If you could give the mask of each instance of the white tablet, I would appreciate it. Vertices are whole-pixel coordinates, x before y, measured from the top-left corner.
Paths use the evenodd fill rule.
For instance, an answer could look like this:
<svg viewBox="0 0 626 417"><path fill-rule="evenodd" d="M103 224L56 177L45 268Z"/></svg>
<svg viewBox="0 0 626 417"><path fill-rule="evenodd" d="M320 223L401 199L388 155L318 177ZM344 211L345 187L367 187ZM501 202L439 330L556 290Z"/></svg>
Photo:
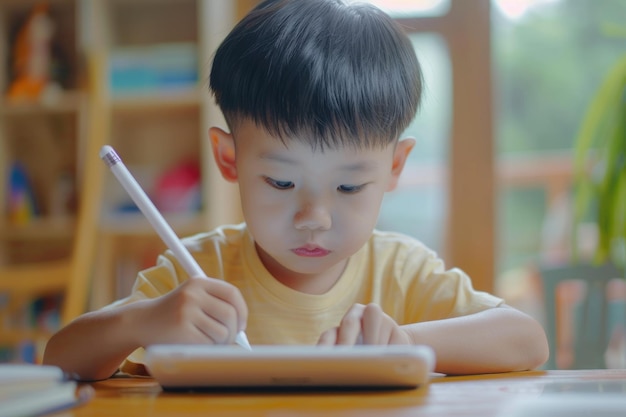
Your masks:
<svg viewBox="0 0 626 417"><path fill-rule="evenodd" d="M379 346L368 345L324 347L295 345L253 346L251 351L232 346L190 345L154 345L146 348L146 366L151 374L164 390L181 390L251 388L344 388L348 389L371 388L415 388L427 383L435 364L435 354L429 346L411 346L401 345Z"/></svg>

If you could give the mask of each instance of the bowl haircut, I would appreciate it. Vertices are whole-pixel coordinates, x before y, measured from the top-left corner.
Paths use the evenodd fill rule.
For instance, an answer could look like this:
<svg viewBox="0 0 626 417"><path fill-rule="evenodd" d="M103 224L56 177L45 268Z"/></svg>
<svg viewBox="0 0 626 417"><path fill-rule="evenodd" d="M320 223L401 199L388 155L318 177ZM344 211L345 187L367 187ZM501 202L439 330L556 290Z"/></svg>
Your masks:
<svg viewBox="0 0 626 417"><path fill-rule="evenodd" d="M423 85L422 72L412 44L400 26L381 10L369 4L348 3L341 0L268 0L261 3L239 22L224 40L215 53L210 76L210 87L231 131L235 136L238 124L244 120L250 120L287 144L292 140L304 141L316 149L351 147L355 149L384 147L396 141L415 116L420 104Z"/></svg>

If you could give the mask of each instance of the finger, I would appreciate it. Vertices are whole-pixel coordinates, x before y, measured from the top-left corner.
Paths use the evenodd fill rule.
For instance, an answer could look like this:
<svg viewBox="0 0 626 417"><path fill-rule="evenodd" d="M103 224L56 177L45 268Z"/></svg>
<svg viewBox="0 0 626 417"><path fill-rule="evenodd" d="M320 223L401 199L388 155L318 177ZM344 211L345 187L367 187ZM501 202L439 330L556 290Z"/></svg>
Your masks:
<svg viewBox="0 0 626 417"><path fill-rule="evenodd" d="M364 344L381 344L381 337L385 337L385 335L381 335L381 324L383 321L383 313L381 308L376 304L369 304L364 308L362 322L362 338ZM387 340L385 340L386 345Z"/></svg>
<svg viewBox="0 0 626 417"><path fill-rule="evenodd" d="M390 336L389 340L389 344L411 344L411 341L408 334L398 326L396 326L393 330Z"/></svg>
<svg viewBox="0 0 626 417"><path fill-rule="evenodd" d="M216 320L208 315L202 310L201 306L192 299L187 299L186 305L182 307L184 311L179 311L179 316L174 322L173 335L176 335L174 341L177 343L203 343L216 344L228 334L224 326ZM163 328L162 331L167 333L167 329Z"/></svg>
<svg viewBox="0 0 626 417"><path fill-rule="evenodd" d="M238 330L237 313L232 305L220 299L212 297L206 302L201 304L200 308L204 316L204 319L200 328L217 343L230 343L234 342Z"/></svg>
<svg viewBox="0 0 626 417"><path fill-rule="evenodd" d="M217 344L227 342L230 335L236 328L235 315L234 308L230 305L221 300L211 296L202 291L192 285L184 288L182 303L177 319L178 325L181 331L189 332L195 338L202 338L201 343L213 343ZM230 330L227 324L229 314L230 316Z"/></svg>
<svg viewBox="0 0 626 417"><path fill-rule="evenodd" d="M205 290L211 295L233 306L236 313L236 325L237 331L241 330L245 330L247 322L248 314L247 305L239 289L230 283L221 280L204 277L200 277L205 280L204 285Z"/></svg>
<svg viewBox="0 0 626 417"><path fill-rule="evenodd" d="M336 344L338 328L332 328L322 333L318 341L317 345L320 346L332 346Z"/></svg>
<svg viewBox="0 0 626 417"><path fill-rule="evenodd" d="M374 344L385 345L391 344L390 340L394 331L394 328L397 326L393 320L389 319L385 320L383 318L379 332L378 339Z"/></svg>
<svg viewBox="0 0 626 417"><path fill-rule="evenodd" d="M227 332L224 330L220 331L219 328L225 329L221 324L214 320L210 317L206 317L205 321L201 323L194 323L194 328L199 334L202 339L202 343L217 344L222 344L225 336L227 336Z"/></svg>
<svg viewBox="0 0 626 417"><path fill-rule="evenodd" d="M229 286L237 290L229 284L213 279L205 277L194 277L185 282L179 289L185 294L187 314L188 320L192 320L197 329L208 336L216 343L232 343L235 339L237 333L238 321L238 315L234 306L222 298L223 288Z"/></svg>
<svg viewBox="0 0 626 417"><path fill-rule="evenodd" d="M356 344L358 338L361 333L361 320L365 306L361 304L355 304L346 314L342 320L338 330L336 344L339 345L352 345Z"/></svg>

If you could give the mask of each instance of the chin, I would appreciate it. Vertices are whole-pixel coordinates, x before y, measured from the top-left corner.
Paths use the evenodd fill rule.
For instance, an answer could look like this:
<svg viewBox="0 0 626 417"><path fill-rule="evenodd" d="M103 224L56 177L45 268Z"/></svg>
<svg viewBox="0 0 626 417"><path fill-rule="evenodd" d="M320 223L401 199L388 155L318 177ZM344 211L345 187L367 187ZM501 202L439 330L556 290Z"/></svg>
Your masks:
<svg viewBox="0 0 626 417"><path fill-rule="evenodd" d="M318 258L313 257L309 258L298 257L297 261L280 263L284 268L294 273L306 275L322 274L337 266L342 260Z"/></svg>

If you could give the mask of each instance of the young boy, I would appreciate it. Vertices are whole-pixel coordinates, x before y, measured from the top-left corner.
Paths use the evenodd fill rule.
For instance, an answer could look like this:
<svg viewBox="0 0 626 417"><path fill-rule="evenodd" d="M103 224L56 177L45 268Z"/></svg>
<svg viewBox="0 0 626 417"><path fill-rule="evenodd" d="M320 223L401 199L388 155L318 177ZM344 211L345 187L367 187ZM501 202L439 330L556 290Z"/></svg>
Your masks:
<svg viewBox="0 0 626 417"><path fill-rule="evenodd" d="M120 369L132 373L144 373L141 363L142 347L158 343L232 344L238 331L245 329L252 347L262 344L428 344L436 351L436 371L452 374L496 372L531 369L545 362L548 350L544 331L536 321L489 294L473 290L468 275L457 269L446 270L437 255L413 238L374 230L384 193L393 190L415 140L398 138L416 114L422 90L421 70L410 41L388 16L369 5L344 4L341 0L269 0L260 4L235 27L215 53L209 85L226 119L229 130L209 129L215 160L224 178L239 184L245 224L226 226L184 240L207 277L188 277L170 252L163 253L155 267L140 272L131 295L101 310L82 315L53 336L46 347L44 363L56 364L88 381L107 378Z"/></svg>

